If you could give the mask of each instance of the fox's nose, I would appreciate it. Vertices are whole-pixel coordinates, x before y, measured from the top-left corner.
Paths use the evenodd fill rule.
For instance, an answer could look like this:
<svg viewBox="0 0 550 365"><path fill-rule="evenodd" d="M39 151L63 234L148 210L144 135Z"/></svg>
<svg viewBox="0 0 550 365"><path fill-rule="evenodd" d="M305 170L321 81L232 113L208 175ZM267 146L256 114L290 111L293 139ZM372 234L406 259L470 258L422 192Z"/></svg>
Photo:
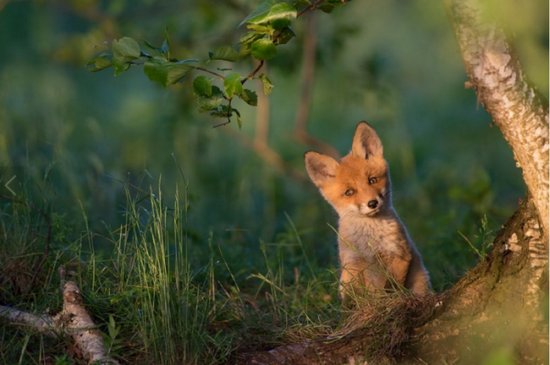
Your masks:
<svg viewBox="0 0 550 365"><path fill-rule="evenodd" d="M378 201L376 200L372 200L368 202L367 205L369 208L374 209L378 206Z"/></svg>

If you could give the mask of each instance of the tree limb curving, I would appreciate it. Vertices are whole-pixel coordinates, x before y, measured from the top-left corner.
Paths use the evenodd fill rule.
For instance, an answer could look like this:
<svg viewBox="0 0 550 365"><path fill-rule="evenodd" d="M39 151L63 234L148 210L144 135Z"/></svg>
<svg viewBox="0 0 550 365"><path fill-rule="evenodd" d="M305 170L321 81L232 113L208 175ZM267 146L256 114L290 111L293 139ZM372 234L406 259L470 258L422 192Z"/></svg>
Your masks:
<svg viewBox="0 0 550 365"><path fill-rule="evenodd" d="M446 7L453 26L466 71L470 79L468 86L475 89L479 100L490 114L494 122L502 132L504 137L511 147L518 167L522 168L524 180L532 197L544 229L547 245L549 230L549 133L548 101L527 79L511 43L503 29L488 21L479 2L474 0L446 0Z"/></svg>

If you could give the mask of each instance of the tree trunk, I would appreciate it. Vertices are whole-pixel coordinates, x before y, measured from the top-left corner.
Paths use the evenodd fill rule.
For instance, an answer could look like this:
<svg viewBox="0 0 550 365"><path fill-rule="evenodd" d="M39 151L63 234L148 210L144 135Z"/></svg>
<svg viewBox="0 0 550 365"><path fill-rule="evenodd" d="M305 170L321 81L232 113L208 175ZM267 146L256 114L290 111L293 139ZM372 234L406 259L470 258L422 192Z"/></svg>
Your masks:
<svg viewBox="0 0 550 365"><path fill-rule="evenodd" d="M503 29L493 24L487 23L480 4L474 0L445 0L449 18L453 26L465 67L470 80L466 85L475 89L479 100L490 114L494 122L499 128L512 149L517 166L522 168L524 180L533 199L545 232L546 242L548 242L549 222L549 133L548 102L538 90L528 82L517 56Z"/></svg>
<svg viewBox="0 0 550 365"><path fill-rule="evenodd" d="M489 356L495 356L504 348L508 348L511 355L522 363L543 364L548 355L548 321L544 319L541 303L548 294L548 251L535 206L531 201L525 201L508 221L495 239L493 249L484 262L468 272L466 276L444 295L441 305L431 319L423 326L415 330L417 344L411 349L411 353L429 363L450 363L471 364L480 363Z"/></svg>

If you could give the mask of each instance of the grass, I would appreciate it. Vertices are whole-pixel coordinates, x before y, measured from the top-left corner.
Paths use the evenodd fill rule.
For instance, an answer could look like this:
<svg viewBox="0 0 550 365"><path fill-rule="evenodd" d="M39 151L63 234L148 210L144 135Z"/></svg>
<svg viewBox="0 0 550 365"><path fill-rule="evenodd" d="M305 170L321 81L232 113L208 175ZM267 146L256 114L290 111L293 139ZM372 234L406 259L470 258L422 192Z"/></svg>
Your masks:
<svg viewBox="0 0 550 365"><path fill-rule="evenodd" d="M308 232L299 229L289 215L285 215L286 223L271 242L260 239L253 246L243 234L221 235L211 230L203 240L199 239L190 222L193 213L189 188L185 180L167 199L162 188L146 190L130 184L124 184L126 203L121 209L122 224L100 232L92 230L83 204L79 204L84 229L77 233L66 216L50 212L53 236L51 250L34 286L29 290L32 275L44 252L44 233L48 228L43 216L25 204L2 200L0 226L0 303L35 313L56 312L61 309L60 283L56 273L60 264L65 266L82 291L86 304L102 332L111 355L126 364L230 364L243 354L272 348L321 336L343 336L351 330L360 330L377 341L370 341L367 353L373 359L388 361L400 355L401 344L408 341L411 327L429 311L435 297L418 300L403 293L371 295L351 298L356 305L352 311L342 308L338 294L338 272L335 260L329 265L320 264L313 252L321 256L327 254L301 239ZM0 326L0 362L8 364L82 364L68 339L53 340L33 334L29 329ZM477 238L485 249L491 233L484 218Z"/></svg>
<svg viewBox="0 0 550 365"><path fill-rule="evenodd" d="M244 282L239 282L233 270L244 270L237 262L227 261L225 250L212 232L209 236L207 247L195 247L188 233L188 194L185 186L181 197L178 188L170 205L166 203L161 192L144 194L141 190L134 197L127 186L127 203L123 212L125 223L101 237L87 229L71 241L67 234L57 239L32 291L28 293L29 276L41 255L43 241L37 233L45 230L44 220L24 205L7 203L2 204L2 258L0 267L2 284L1 303L38 313L48 309L58 311L61 305L57 268L61 263L69 269L82 290L87 306L104 334L113 356L126 363L174 364L179 363L230 363L236 353L257 350L296 340L330 332L338 322L339 312L334 274L311 263L296 228L289 216L287 233L274 243L259 242L259 250L263 258L263 267L251 268ZM65 363L65 353L71 351L67 341L58 342L32 335L28 330L1 326L0 361L6 363ZM69 228L62 228L63 217L55 216L56 232L70 232ZM96 249L98 239L109 243L111 251ZM289 267L288 261L298 265ZM12 247L20 247L15 253Z"/></svg>
<svg viewBox="0 0 550 365"><path fill-rule="evenodd" d="M58 265L65 265L77 282L113 356L123 363L188 364L217 364L234 363L238 354L269 349L282 344L299 342L313 337L338 334L349 329L348 312L342 309L338 294L338 267L336 247L325 242L334 242L336 235L323 214L310 205L294 203L292 211L277 219L276 205L256 206L263 199L251 196L258 193L251 179L242 180L242 190L233 198L244 212L228 229L207 228L206 221L238 211L227 201L212 206L213 198L208 199L206 213L197 207L202 196L192 191L180 170L180 182L174 187L141 187L152 180L148 172L119 184L125 204L119 205L118 218L112 221L113 211L105 212L106 220L100 219L102 206L94 207L95 199L77 200L65 211L57 211L66 205L68 197L62 195L63 204L54 205L60 187L46 177L37 184L30 177L21 193L29 202L47 212L52 226L51 250L33 288L29 291L30 280L43 254L47 223L37 211L5 199L0 199L0 303L36 313L59 311L62 305L57 272ZM31 334L27 329L0 326L0 362L10 364L79 363L69 340L55 341ZM381 340L373 348L372 356L381 358L383 353L391 354L406 337L407 322L394 321L398 316L383 305L384 313L373 322L380 324L367 330ZM270 196L276 201L282 197L287 181L269 181ZM455 248L440 245L436 255L451 263L457 253ZM476 240L485 245L491 233L485 218ZM434 287L440 288L444 285L441 278L459 278L461 273L442 275L435 270ZM359 307L392 302L391 298L362 301L356 298ZM426 261L433 260L429 247L423 254ZM467 245L460 245L460 255L469 254ZM40 186L39 192L30 192L32 186ZM198 189L202 194L214 184ZM257 237L255 231L270 232ZM268 175L261 180L265 183L270 180ZM476 233L465 229L469 237ZM268 218L258 217L262 211ZM97 190L99 197L106 193Z"/></svg>

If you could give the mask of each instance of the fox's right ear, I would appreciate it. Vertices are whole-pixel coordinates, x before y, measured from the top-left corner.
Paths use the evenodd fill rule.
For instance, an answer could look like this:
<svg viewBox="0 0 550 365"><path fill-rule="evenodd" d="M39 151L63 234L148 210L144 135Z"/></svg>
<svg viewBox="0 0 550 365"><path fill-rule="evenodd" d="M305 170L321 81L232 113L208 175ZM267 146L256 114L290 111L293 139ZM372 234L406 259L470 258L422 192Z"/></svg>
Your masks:
<svg viewBox="0 0 550 365"><path fill-rule="evenodd" d="M380 139L374 129L367 123L363 121L357 125L353 140L351 153L355 156L368 160L370 156L381 157L383 154L383 148L382 143Z"/></svg>
<svg viewBox="0 0 550 365"><path fill-rule="evenodd" d="M322 185L331 181L336 177L336 173L340 165L337 161L330 157L313 151L307 151L304 156L306 169L311 179L318 188Z"/></svg>

